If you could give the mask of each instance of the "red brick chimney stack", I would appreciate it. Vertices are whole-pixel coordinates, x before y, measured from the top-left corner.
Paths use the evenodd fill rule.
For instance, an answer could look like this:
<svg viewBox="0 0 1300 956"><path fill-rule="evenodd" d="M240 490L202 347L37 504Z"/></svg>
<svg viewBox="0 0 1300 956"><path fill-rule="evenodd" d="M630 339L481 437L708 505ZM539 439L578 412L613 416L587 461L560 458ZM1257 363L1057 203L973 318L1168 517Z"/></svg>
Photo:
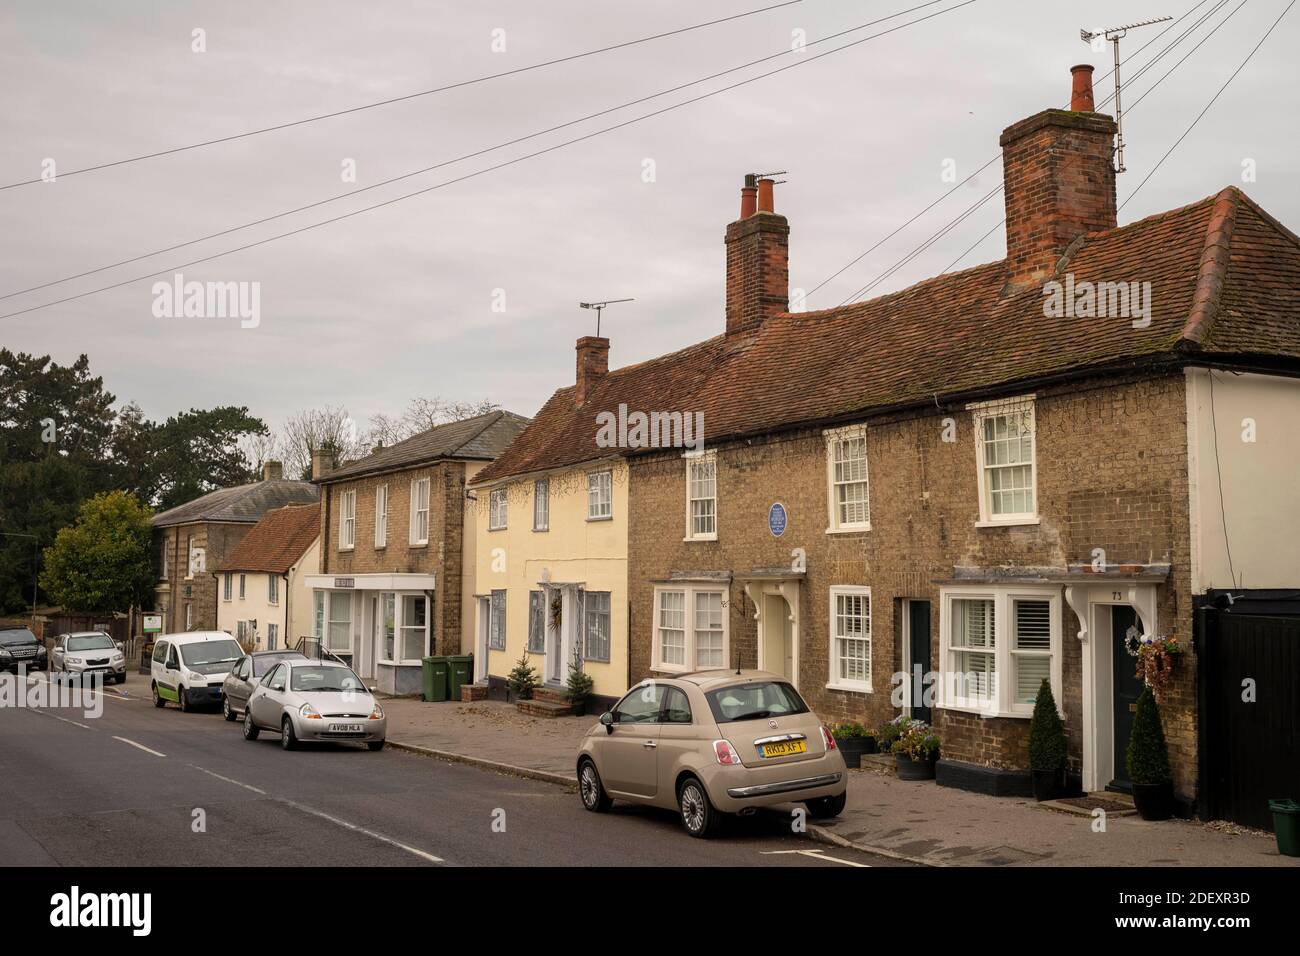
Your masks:
<svg viewBox="0 0 1300 956"><path fill-rule="evenodd" d="M785 217L774 213L774 180L746 175L741 195L741 217L726 228L726 334L731 335L751 331L768 317L788 311L788 248L789 224Z"/></svg>
<svg viewBox="0 0 1300 956"><path fill-rule="evenodd" d="M1112 118L1092 111L1091 67L1085 65L1072 68L1071 110L1048 109L1007 127L999 141L1003 149L1008 277L1012 287L1023 287L1049 280L1066 248L1080 235L1116 227L1117 221L1113 143L1116 127Z"/></svg>
<svg viewBox="0 0 1300 956"><path fill-rule="evenodd" d="M575 401L578 406L583 405L601 378L607 374L608 368L609 339L605 337L585 336L578 339L576 345L576 382Z"/></svg>

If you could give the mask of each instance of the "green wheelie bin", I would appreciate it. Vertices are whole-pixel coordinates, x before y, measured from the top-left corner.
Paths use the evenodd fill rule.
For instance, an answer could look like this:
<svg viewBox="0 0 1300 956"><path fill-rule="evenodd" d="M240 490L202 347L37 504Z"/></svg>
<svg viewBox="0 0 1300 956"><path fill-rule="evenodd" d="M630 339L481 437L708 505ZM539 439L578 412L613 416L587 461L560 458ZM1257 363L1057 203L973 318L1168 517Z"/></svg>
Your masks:
<svg viewBox="0 0 1300 956"><path fill-rule="evenodd" d="M461 697L461 686L473 682L473 655L453 655L447 657L448 667L448 700L459 701Z"/></svg>
<svg viewBox="0 0 1300 956"><path fill-rule="evenodd" d="M423 700L427 702L445 702L448 698L448 658L444 656L431 656L422 658Z"/></svg>

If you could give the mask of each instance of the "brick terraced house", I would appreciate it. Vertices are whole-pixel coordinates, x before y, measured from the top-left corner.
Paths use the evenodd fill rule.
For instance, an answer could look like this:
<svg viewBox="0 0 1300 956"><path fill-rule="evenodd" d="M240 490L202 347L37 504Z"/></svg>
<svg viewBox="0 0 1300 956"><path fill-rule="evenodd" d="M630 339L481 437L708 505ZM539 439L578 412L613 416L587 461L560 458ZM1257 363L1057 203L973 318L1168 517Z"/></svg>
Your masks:
<svg viewBox="0 0 1300 956"><path fill-rule="evenodd" d="M1028 721L1042 678L1050 680L1067 724L1070 770L1088 791L1127 786L1124 751L1139 685L1130 651L1143 636L1175 637L1183 645L1161 708L1178 795L1190 808L1207 773L1202 714L1207 687L1232 689L1236 676L1200 674L1202 611L1247 599L1280 619L1300 584L1300 450L1300 239L1234 187L1181 208L1119 226L1112 159L1114 122L1091 111L1090 67L1076 67L1073 109L1042 111L1003 132L1007 257L864 302L819 312L788 313L788 221L774 211L772 181L747 178L739 218L726 228L726 309L723 335L621 370L578 366L579 386L561 389L481 480L538 475L609 458L598 438L600 417L620 409L704 416L706 451L627 446L627 567L632 679L716 667L758 667L787 675L822 717L880 724L902 711L933 721L942 739L940 782L995 793L1026 793Z"/></svg>
<svg viewBox="0 0 1300 956"><path fill-rule="evenodd" d="M155 611L163 617L163 632L167 633L218 628L218 586L210 571L225 562L236 550L244 538L268 511L289 505L315 503L320 492L312 483L283 479L280 462L265 462L262 481L214 491L194 500L159 513L152 518L155 544L159 551L159 581L155 588Z"/></svg>
<svg viewBox="0 0 1300 956"><path fill-rule="evenodd" d="M423 656L469 653L473 646L462 642L462 620L473 619L471 604L476 541L474 513L466 498L466 482L510 444L528 422L525 418L500 410L435 427L338 468L324 450L313 457L313 480L321 486L320 570L305 579L313 594L313 635L332 653L350 662L361 676L387 694L413 694L420 690L420 666Z"/></svg>

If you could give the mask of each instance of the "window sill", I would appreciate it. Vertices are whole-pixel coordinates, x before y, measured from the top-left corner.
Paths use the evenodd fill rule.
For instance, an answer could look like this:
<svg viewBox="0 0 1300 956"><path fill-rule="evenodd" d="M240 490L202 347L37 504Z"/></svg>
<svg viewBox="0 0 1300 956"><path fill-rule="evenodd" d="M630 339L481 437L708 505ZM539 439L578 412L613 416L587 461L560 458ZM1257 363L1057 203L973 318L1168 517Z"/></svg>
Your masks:
<svg viewBox="0 0 1300 956"><path fill-rule="evenodd" d="M498 532L508 530L507 526L501 526L495 527L489 526L487 530L490 533Z"/></svg>
<svg viewBox="0 0 1300 956"><path fill-rule="evenodd" d="M947 704L936 702L934 705L935 709L971 714L986 718L1016 719L1029 720L1032 716L1032 712L1013 712L994 710L971 705L953 704Z"/></svg>
<svg viewBox="0 0 1300 956"><path fill-rule="evenodd" d="M344 553L351 552L355 550L355 546L341 546L337 549L339 553Z"/></svg>
<svg viewBox="0 0 1300 956"><path fill-rule="evenodd" d="M375 551L382 551L386 550L386 543L377 543L373 546Z"/></svg>
<svg viewBox="0 0 1300 956"><path fill-rule="evenodd" d="M868 532L872 530L870 523L862 525L851 525L835 527L828 527L825 533L829 535L834 534L846 534Z"/></svg>
<svg viewBox="0 0 1300 956"><path fill-rule="evenodd" d="M598 522L613 521L613 515L607 515L605 516L588 516L586 519L587 522Z"/></svg>
<svg viewBox="0 0 1300 956"><path fill-rule="evenodd" d="M824 689L834 691L869 694L874 692L870 685L843 684L841 683L826 683Z"/></svg>
<svg viewBox="0 0 1300 956"><path fill-rule="evenodd" d="M531 530L535 533L545 533L550 531L549 526L544 527L535 527Z"/></svg>
<svg viewBox="0 0 1300 956"><path fill-rule="evenodd" d="M428 541L427 540L423 541L415 542L410 542L408 545L409 548L424 548L428 546Z"/></svg>
<svg viewBox="0 0 1300 956"><path fill-rule="evenodd" d="M989 520L980 520L974 523L976 528L991 528L1025 526L1037 526L1040 522L1040 518L1036 516L1028 517L1007 519Z"/></svg>
<svg viewBox="0 0 1300 956"><path fill-rule="evenodd" d="M673 664L658 662L654 665L653 670L660 672L678 674L691 672L691 668L685 665Z"/></svg>
<svg viewBox="0 0 1300 956"><path fill-rule="evenodd" d="M683 543L700 542L716 542L718 539L717 533L709 535L703 535L687 536L683 538Z"/></svg>

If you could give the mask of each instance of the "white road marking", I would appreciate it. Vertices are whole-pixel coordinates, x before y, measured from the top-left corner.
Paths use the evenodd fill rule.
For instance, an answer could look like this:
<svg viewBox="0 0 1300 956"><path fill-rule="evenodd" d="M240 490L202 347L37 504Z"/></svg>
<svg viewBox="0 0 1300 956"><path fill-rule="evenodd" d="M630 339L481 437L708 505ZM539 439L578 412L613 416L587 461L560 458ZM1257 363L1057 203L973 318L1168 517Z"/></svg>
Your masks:
<svg viewBox="0 0 1300 956"><path fill-rule="evenodd" d="M137 698L126 695L122 692L113 691L109 691L106 686L102 685L97 690L109 699L116 699L135 702L144 698ZM29 674L26 679L29 684L35 681L40 681L48 684L52 687L55 686L51 676L47 675L42 679L33 674ZM85 685L82 690L94 693L93 685Z"/></svg>
<svg viewBox="0 0 1300 956"><path fill-rule="evenodd" d="M123 742L155 756L160 757L166 757L166 755L157 751L151 749L139 743L126 738L114 735L113 739Z"/></svg>
<svg viewBox="0 0 1300 956"><path fill-rule="evenodd" d="M24 709L30 712L52 717L57 720L77 726L83 729L94 730L88 725L66 718L60 716L39 708L25 707Z"/></svg>
<svg viewBox="0 0 1300 956"><path fill-rule="evenodd" d="M192 768L226 782L260 794L267 795L273 800L346 829L366 836L414 855L429 862L438 864L445 863L443 859L427 852L400 842L392 838L287 798L273 796L260 789L231 778L220 775L191 763Z"/></svg>
<svg viewBox="0 0 1300 956"><path fill-rule="evenodd" d="M223 781L246 789L261 795L267 795L266 791L216 773L196 765L190 764L192 768Z"/></svg>
<svg viewBox="0 0 1300 956"><path fill-rule="evenodd" d="M760 851L761 855L802 855L821 860L859 868L871 868L869 864L827 856L822 850L804 850L771 851Z"/></svg>

